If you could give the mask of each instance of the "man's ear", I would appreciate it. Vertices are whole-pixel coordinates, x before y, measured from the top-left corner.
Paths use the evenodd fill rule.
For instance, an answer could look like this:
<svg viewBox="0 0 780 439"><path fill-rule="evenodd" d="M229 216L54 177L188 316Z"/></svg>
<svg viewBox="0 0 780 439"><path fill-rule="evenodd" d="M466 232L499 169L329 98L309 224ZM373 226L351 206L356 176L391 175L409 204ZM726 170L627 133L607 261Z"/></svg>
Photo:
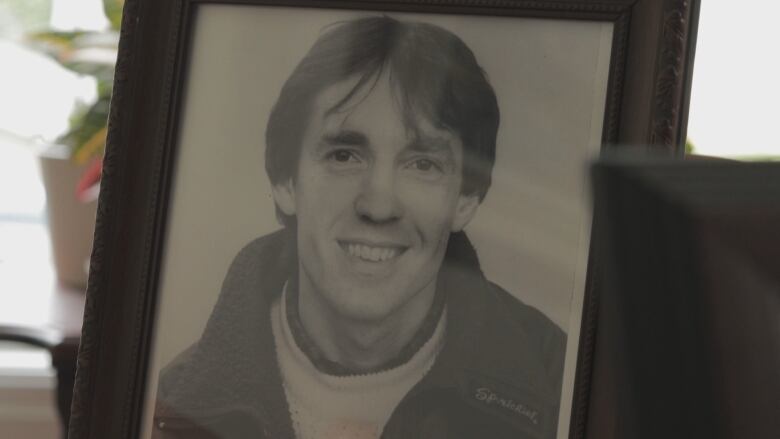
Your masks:
<svg viewBox="0 0 780 439"><path fill-rule="evenodd" d="M274 199L278 207L285 215L292 216L296 214L295 191L294 185L291 178L283 182L273 185L272 191Z"/></svg>
<svg viewBox="0 0 780 439"><path fill-rule="evenodd" d="M451 232L458 232L464 229L476 213L480 203L479 196L477 195L469 195L461 194L458 199L455 214L452 225Z"/></svg>

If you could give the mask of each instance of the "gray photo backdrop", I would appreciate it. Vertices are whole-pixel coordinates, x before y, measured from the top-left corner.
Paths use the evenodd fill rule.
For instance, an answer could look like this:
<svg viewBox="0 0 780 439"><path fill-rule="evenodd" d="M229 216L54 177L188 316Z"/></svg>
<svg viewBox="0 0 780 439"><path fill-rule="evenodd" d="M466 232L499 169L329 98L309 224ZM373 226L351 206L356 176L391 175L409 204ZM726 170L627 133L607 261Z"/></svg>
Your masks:
<svg viewBox="0 0 780 439"><path fill-rule="evenodd" d="M600 145L612 34L612 23L494 17L387 13L403 19L429 22L453 31L472 49L498 95L501 117L493 184L467 232L476 246L486 276L526 303L540 309L569 334L558 437L567 436L591 222L585 167ZM198 339L219 293L226 270L238 250L254 238L278 229L269 184L264 171L265 124L285 79L328 24L371 13L316 9L208 5L199 7L190 62L167 229L147 393L143 437L149 437L159 370L191 343Z"/></svg>

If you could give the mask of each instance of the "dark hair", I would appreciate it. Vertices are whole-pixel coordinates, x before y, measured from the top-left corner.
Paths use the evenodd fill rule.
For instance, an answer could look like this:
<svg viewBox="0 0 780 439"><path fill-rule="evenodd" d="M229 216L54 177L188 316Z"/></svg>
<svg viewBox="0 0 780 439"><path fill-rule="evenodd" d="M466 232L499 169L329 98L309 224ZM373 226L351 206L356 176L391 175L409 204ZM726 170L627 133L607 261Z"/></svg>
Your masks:
<svg viewBox="0 0 780 439"><path fill-rule="evenodd" d="M303 134L309 121L312 104L320 92L329 86L352 77L359 78L355 86L332 110L337 110L365 86L372 86L384 71L398 95L406 125L415 130L415 117L423 116L439 128L447 129L460 136L464 149L462 194L478 195L481 201L490 187L499 118L499 112L495 94L470 49L453 33L431 24L398 21L385 15L358 19L336 24L318 39L287 80L271 113L266 132L266 171L272 184L279 184L295 177ZM283 222L289 225L289 219L276 210Z"/></svg>

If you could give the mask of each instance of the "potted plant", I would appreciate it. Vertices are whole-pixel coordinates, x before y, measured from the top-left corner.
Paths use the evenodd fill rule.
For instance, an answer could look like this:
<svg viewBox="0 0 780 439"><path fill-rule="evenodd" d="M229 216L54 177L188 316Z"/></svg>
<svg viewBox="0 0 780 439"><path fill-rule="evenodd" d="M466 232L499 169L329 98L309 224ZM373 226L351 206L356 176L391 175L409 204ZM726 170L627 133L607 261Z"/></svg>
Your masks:
<svg viewBox="0 0 780 439"><path fill-rule="evenodd" d="M91 251L96 209L96 201L102 167L102 157L105 145L108 114L117 52L118 36L123 0L103 0L104 10L111 26L103 31L46 31L29 35L29 43L52 57L65 67L77 73L95 77L98 96L94 102L77 105L71 115L69 129L41 154L41 169L47 196L48 214L55 268L59 281L82 289L86 284L88 259Z"/></svg>

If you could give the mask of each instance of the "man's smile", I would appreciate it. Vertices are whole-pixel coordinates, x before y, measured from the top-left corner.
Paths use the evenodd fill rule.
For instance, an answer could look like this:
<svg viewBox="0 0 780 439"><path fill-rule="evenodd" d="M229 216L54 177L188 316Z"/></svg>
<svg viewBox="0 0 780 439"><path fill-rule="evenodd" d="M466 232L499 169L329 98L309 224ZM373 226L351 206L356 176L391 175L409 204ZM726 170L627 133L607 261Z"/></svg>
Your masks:
<svg viewBox="0 0 780 439"><path fill-rule="evenodd" d="M407 247L395 244L385 243L372 243L361 241L339 240L339 244L344 251L350 256L365 261L377 263L390 261L398 257L405 251Z"/></svg>

